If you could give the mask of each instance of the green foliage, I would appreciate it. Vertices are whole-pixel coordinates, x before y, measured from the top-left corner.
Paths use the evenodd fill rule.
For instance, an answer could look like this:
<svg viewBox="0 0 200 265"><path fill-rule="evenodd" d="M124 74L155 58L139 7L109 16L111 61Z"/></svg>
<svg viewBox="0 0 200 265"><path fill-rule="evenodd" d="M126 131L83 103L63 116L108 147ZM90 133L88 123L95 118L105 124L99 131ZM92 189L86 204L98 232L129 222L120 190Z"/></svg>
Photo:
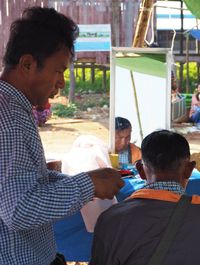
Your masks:
<svg viewBox="0 0 200 265"><path fill-rule="evenodd" d="M104 96L100 99L99 104L99 106L102 107L105 105L109 106L109 97L108 96Z"/></svg>
<svg viewBox="0 0 200 265"><path fill-rule="evenodd" d="M52 107L52 111L55 116L62 117L73 117L78 110L84 111L89 108L98 107L102 107L105 105L109 105L109 96L105 93L109 92L110 86L110 71L107 71L106 78L106 92L103 88L103 71L96 68L94 72L95 78L94 83L92 83L91 70L90 68L85 68L85 81L81 80L83 79L82 75L83 75L82 69L78 68L73 71L75 71L75 95L80 96L80 100L76 99L74 104L68 104L67 106L62 104L56 104ZM65 87L61 92L63 96L69 96L70 78L70 73L68 68L64 74L65 83ZM96 96L94 95L99 94Z"/></svg>
<svg viewBox="0 0 200 265"><path fill-rule="evenodd" d="M186 100L186 108L189 109L190 109L191 105L192 95L192 93L181 93L185 96Z"/></svg>
<svg viewBox="0 0 200 265"><path fill-rule="evenodd" d="M197 64L194 62L190 62L189 65L189 86L190 90L189 93L193 93L196 88L198 82L197 69ZM186 80L187 68L186 64L184 64L183 69L183 84L182 91L185 92L186 92ZM177 78L180 79L180 69L178 66L177 71Z"/></svg>
<svg viewBox="0 0 200 265"><path fill-rule="evenodd" d="M101 70L97 69L95 69L95 79L94 83L92 83L91 78L91 70L88 68L85 69L85 81L82 80L82 69L78 68L79 69L75 69L75 94L79 94L91 92L97 93L108 92L110 88L110 71L107 71L106 80L106 91L103 91L103 73ZM67 69L64 74L65 82L65 87L62 94L67 96L69 93L70 82L70 78L69 69Z"/></svg>
<svg viewBox="0 0 200 265"><path fill-rule="evenodd" d="M60 117L73 117L75 113L77 110L77 108L75 104L69 104L66 106L62 104L55 104L52 108L53 115Z"/></svg>

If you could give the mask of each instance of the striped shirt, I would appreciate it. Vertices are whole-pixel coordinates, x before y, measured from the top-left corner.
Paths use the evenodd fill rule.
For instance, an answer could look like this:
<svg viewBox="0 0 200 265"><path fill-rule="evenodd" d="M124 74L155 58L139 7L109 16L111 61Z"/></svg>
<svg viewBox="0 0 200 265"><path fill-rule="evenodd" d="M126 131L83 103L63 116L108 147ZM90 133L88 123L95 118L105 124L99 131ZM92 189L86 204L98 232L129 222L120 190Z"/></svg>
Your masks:
<svg viewBox="0 0 200 265"><path fill-rule="evenodd" d="M0 80L0 186L0 265L48 265L55 259L56 249L52 226L53 221L71 215L80 209L84 204L92 199L94 195L94 187L91 180L87 174L83 173L70 177L55 171L51 171L47 170L42 143L33 117L31 104L23 94L12 86L5 82Z"/></svg>

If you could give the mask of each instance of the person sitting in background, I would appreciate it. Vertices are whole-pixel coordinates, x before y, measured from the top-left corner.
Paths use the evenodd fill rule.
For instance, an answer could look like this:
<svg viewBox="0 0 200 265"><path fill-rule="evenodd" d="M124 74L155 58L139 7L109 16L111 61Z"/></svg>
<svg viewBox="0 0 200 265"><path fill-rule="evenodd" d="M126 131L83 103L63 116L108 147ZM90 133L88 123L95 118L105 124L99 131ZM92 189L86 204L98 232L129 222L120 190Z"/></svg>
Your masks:
<svg viewBox="0 0 200 265"><path fill-rule="evenodd" d="M123 164L127 164L130 163L134 164L136 161L141 159L141 151L139 147L132 143L130 143L131 137L132 128L131 124L129 120L121 117L116 117L115 120L115 152L119 154L119 163Z"/></svg>
<svg viewBox="0 0 200 265"><path fill-rule="evenodd" d="M160 130L152 133L145 137L141 145L142 157L142 162L137 162L136 166L141 177L146 180L146 185L141 189L135 192L126 200L113 206L100 216L95 227L91 261L89 265L134 265L138 264L143 265L148 263L154 253L157 246L163 235L176 204L180 198L185 192L186 185L193 169L195 166L195 162L190 160L190 151L188 142L184 137L176 133L165 130ZM163 263L167 265L195 265L199 264L199 256L200 230L198 229L200 220L200 196L194 195L190 206L182 225L179 229L173 242L172 243Z"/></svg>
<svg viewBox="0 0 200 265"><path fill-rule="evenodd" d="M46 103L47 104L42 105L38 105L33 107L33 112L36 124L40 127L44 126L44 125L51 116L52 112L51 111L51 105L48 100Z"/></svg>
<svg viewBox="0 0 200 265"><path fill-rule="evenodd" d="M200 84L198 84L198 86L195 92L192 96L191 108L190 111L189 115L190 121L191 121L197 124L200 123Z"/></svg>

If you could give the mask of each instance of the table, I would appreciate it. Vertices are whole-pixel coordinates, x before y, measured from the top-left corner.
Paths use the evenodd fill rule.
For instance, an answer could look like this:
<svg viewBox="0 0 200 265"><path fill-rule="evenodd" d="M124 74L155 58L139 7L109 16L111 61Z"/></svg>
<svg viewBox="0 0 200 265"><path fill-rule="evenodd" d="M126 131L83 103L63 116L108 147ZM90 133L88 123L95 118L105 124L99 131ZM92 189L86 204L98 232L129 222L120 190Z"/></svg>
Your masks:
<svg viewBox="0 0 200 265"><path fill-rule="evenodd" d="M86 231L85 225L80 212L72 216L56 222L54 225L54 229L58 251L64 255L67 261L79 261L86 262L90 260L90 253L92 244L93 234ZM143 187L145 183L145 181L138 177L128 178L124 178L125 185L120 191L117 196L118 201L122 201L134 192L134 191ZM195 194L200 195L200 172L194 169L190 178L187 186L186 193L190 195Z"/></svg>

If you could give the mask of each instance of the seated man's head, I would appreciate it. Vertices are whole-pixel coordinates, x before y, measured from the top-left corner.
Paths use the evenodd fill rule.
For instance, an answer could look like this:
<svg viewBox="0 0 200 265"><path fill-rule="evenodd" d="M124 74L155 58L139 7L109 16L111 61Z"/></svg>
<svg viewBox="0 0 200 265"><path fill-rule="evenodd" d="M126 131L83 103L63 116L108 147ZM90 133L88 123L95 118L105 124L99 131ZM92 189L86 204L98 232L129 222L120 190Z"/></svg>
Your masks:
<svg viewBox="0 0 200 265"><path fill-rule="evenodd" d="M131 123L127 119L120 117L116 117L115 120L115 149L116 153L118 153L122 151L127 149L131 139L131 134L132 128Z"/></svg>
<svg viewBox="0 0 200 265"><path fill-rule="evenodd" d="M143 141L141 146L142 156L142 163L137 163L137 168L141 177L147 180L147 183L152 183L156 181L175 181L180 183L184 187L186 186L188 178L190 177L192 171L195 166L195 162L190 160L190 150L189 145L186 139L182 136L177 133L172 132L167 130L160 130L152 133L145 137Z"/></svg>

